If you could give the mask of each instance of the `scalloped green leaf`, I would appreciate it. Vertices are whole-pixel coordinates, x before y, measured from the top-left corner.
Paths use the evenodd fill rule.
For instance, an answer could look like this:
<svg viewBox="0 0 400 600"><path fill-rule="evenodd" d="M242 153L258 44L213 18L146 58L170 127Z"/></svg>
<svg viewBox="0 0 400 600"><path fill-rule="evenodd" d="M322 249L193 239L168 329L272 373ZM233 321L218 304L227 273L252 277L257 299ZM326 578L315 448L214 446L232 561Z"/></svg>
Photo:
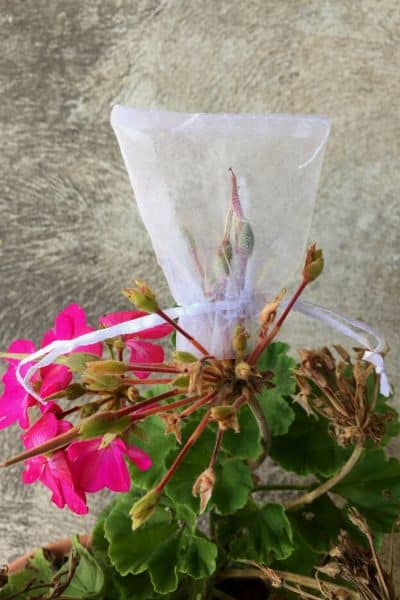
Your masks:
<svg viewBox="0 0 400 600"><path fill-rule="evenodd" d="M71 581L68 586L63 592L63 598L69 598L73 599L78 597L86 600L98 598L103 590L105 581L103 572L99 564L93 555L80 543L77 534L72 539L72 549L79 557L79 561ZM59 571L65 573L65 566Z"/></svg>
<svg viewBox="0 0 400 600"><path fill-rule="evenodd" d="M218 552L217 546L214 543L203 537L193 535L187 548L183 554L179 563L179 571L180 571L189 575L195 579L210 578L216 569L216 560Z"/></svg>
<svg viewBox="0 0 400 600"><path fill-rule="evenodd" d="M318 474L325 476L330 476L339 470L351 453L351 449L339 447L329 434L327 420L307 415L302 408L294 404L293 408L295 418L287 434L273 438L270 452L270 456L285 469L301 475Z"/></svg>
<svg viewBox="0 0 400 600"><path fill-rule="evenodd" d="M342 512L336 507L326 494L316 500L312 503L307 505L295 512L289 512L288 515L292 529L297 535L313 552L320 553L326 552L335 544L340 529L345 527L345 523Z"/></svg>
<svg viewBox="0 0 400 600"><path fill-rule="evenodd" d="M236 458L249 459L256 459L260 454L262 449L258 425L248 406L243 406L240 410L238 415L240 430L237 434L232 430L226 431L223 438L222 447L228 452Z"/></svg>
<svg viewBox="0 0 400 600"><path fill-rule="evenodd" d="M176 532L176 524L172 523L167 512L161 508L156 509L152 517L139 528L133 532L129 511L136 499L135 494L131 492L120 496L104 523L104 530L105 536L109 543L108 555L115 568L121 575L138 574L151 569L151 562L158 548Z"/></svg>
<svg viewBox="0 0 400 600"><path fill-rule="evenodd" d="M294 549L292 529L288 518L281 504L267 504L259 506L252 502L242 510L227 518L221 519L218 527L219 533L229 542L229 556L234 559L242 559L253 560L268 566L273 560L289 558Z"/></svg>
<svg viewBox="0 0 400 600"><path fill-rule="evenodd" d="M0 599L5 600L10 597L18 594L18 599L23 600L28 600L32 598L41 597L49 588L45 585L51 582L54 573L49 562L45 557L42 549L38 549L34 554L24 569L9 576L7 584L0 590ZM45 587L27 592L22 592L31 581L34 580L34 586L39 585L43 583Z"/></svg>
<svg viewBox="0 0 400 600"><path fill-rule="evenodd" d="M288 402L281 394L277 388L269 389L265 388L257 397L259 403L263 410L272 436L280 436L285 435L288 431L295 418L295 414Z"/></svg>
<svg viewBox="0 0 400 600"><path fill-rule="evenodd" d="M296 361L288 355L289 345L282 342L274 342L264 350L257 362L258 369L262 371L267 370L273 371L274 375L272 381L275 385L275 389L279 395L283 396L291 394L295 392L296 386L295 380L292 373L293 369L296 365Z"/></svg>
<svg viewBox="0 0 400 600"><path fill-rule="evenodd" d="M140 436L133 432L130 436L130 443L148 452L152 460L152 466L146 471L141 471L132 463L128 464L134 485L147 490L151 489L162 477L166 471L166 459L172 450L179 448L173 435L165 435L165 424L161 418L157 416L153 416L140 423Z"/></svg>
<svg viewBox="0 0 400 600"><path fill-rule="evenodd" d="M216 480L210 503L210 508L215 507L218 513L225 515L230 514L244 507L248 500L250 492L253 487L253 482L250 469L242 460L233 458L217 463L215 470Z"/></svg>
<svg viewBox="0 0 400 600"><path fill-rule="evenodd" d="M355 506L364 515L374 533L391 532L393 525L400 515L400 462L394 458L387 458L383 449L367 450L352 470L334 489L335 493L339 494L347 500L350 506Z"/></svg>

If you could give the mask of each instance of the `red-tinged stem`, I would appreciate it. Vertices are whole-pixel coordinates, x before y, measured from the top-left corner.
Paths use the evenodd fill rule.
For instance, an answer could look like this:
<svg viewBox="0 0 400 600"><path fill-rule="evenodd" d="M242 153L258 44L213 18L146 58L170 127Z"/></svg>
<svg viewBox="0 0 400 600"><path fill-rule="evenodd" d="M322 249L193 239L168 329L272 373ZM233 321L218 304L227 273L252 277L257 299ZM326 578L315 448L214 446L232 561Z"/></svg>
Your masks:
<svg viewBox="0 0 400 600"><path fill-rule="evenodd" d="M211 401L215 396L217 392L214 390L210 391L207 395L202 397L190 407L180 413L180 418L184 418L188 416L197 410L204 405Z"/></svg>
<svg viewBox="0 0 400 600"><path fill-rule="evenodd" d="M216 462L218 454L222 441L224 433L224 431L220 429L218 429L216 436L215 443L212 454L210 460L209 467L210 469L214 469Z"/></svg>
<svg viewBox="0 0 400 600"><path fill-rule="evenodd" d="M271 343L278 333L282 325L296 302L308 284L310 282L306 279L303 280L279 318L270 334L264 338L260 340L247 360L248 364L252 365L256 363L259 357L266 347Z"/></svg>
<svg viewBox="0 0 400 600"><path fill-rule="evenodd" d="M159 379L143 379L145 380L137 379L121 379L122 383L132 385L149 385L164 384L168 384L172 383L173 379L171 378L161 378Z"/></svg>
<svg viewBox="0 0 400 600"><path fill-rule="evenodd" d="M137 410L141 410L145 407L177 395L181 394L181 390L175 388L171 390L158 395L136 403L131 406L133 413Z"/></svg>
<svg viewBox="0 0 400 600"><path fill-rule="evenodd" d="M245 217L244 216L240 201L237 184L236 176L232 168L229 168L229 172L231 173L232 181L232 193L231 197L233 209L237 217L241 220Z"/></svg>
<svg viewBox="0 0 400 600"><path fill-rule="evenodd" d="M200 352L205 356L209 356L210 354L192 335L187 332L177 323L172 319L163 311L160 309L156 312L160 316L168 323L178 332L182 335Z"/></svg>
<svg viewBox="0 0 400 600"><path fill-rule="evenodd" d="M26 450L1 464L0 465L2 467L7 467L15 464L32 457L54 451L58 450L71 442L78 437L79 431L79 427L73 427L73 428L35 447Z"/></svg>
<svg viewBox="0 0 400 600"><path fill-rule="evenodd" d="M192 446L193 446L204 431L207 426L210 416L210 412L207 412L202 419L177 456L174 462L171 466L166 474L156 487L156 491L160 493L170 480L178 467Z"/></svg>
<svg viewBox="0 0 400 600"><path fill-rule="evenodd" d="M166 405L154 407L142 412L135 414L131 414L137 410L137 405L128 407L118 410L115 414L119 416L132 415L133 421L141 420L149 416L154 415L161 413L165 413L166 411L185 406L193 402L194 399L197 399L197 395L196 397L187 397L183 399ZM154 398L150 399L154 402Z"/></svg>
<svg viewBox="0 0 400 600"><path fill-rule="evenodd" d="M163 365L135 364L130 363L127 367L127 371L131 371L135 372L140 371L146 372L173 373L178 373L183 372L176 367L167 365Z"/></svg>

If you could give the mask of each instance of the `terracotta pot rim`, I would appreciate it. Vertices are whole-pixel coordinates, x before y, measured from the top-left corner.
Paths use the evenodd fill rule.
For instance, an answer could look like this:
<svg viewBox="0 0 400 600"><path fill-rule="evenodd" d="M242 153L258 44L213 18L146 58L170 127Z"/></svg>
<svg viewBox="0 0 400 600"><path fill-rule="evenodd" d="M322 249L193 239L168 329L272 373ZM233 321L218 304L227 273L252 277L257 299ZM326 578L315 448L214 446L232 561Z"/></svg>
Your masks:
<svg viewBox="0 0 400 600"><path fill-rule="evenodd" d="M42 548L51 552L56 555L57 558L61 559L70 551L72 543L72 537L66 537L45 545L40 548ZM25 567L29 560L40 547L39 546L30 551L12 561L12 562L8 564L7 569L8 574L12 574L21 570ZM91 544L91 534L81 534L78 536L81 544L87 548L89 548Z"/></svg>

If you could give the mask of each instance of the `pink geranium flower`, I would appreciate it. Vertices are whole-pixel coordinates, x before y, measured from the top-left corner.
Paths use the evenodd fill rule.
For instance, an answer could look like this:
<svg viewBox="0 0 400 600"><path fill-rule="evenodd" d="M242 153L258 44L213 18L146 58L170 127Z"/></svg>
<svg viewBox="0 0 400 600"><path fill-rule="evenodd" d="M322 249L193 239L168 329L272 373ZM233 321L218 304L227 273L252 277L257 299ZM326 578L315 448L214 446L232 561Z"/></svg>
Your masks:
<svg viewBox="0 0 400 600"><path fill-rule="evenodd" d="M9 366L2 379L4 386L4 390L0 400L0 430L16 422L23 428L29 427L28 410L30 406L37 404L36 400L21 386L16 377L16 369L20 360L6 358ZM95 330L86 324L86 315L81 307L73 304L67 307L55 318L55 327L44 334L41 347L45 346L56 339L68 339ZM54 364L43 368L35 376L32 382L39 391L42 398L46 398L57 392L64 390L71 382L72 374L66 366ZM13 342L6 352L18 354L32 354L36 349L34 343L30 340L21 339ZM101 343L75 349L75 352L83 351L102 356L102 345ZM27 371L30 365L26 364L22 370L24 375Z"/></svg>
<svg viewBox="0 0 400 600"><path fill-rule="evenodd" d="M73 476L79 488L87 492L96 492L104 488L117 492L127 492L130 487L130 477L125 460L126 456L142 471L147 470L152 464L149 456L139 448L128 446L120 439L116 438L102 448L103 437L99 437L91 440L73 442L66 451L72 467Z"/></svg>
<svg viewBox="0 0 400 600"><path fill-rule="evenodd" d="M123 336L127 347L130 349L130 363L161 363L164 359L164 351L162 347L156 344L142 340L163 338L171 334L173 330L172 326L166 323L150 328L144 330L134 334L128 334ZM119 312L111 313L104 316L99 319L101 324L108 327L144 316L149 313L141 311L121 311ZM143 379L148 377L151 373L139 371L134 374Z"/></svg>
<svg viewBox="0 0 400 600"><path fill-rule="evenodd" d="M40 481L52 491L52 500L60 509L67 505L73 513L84 514L88 512L84 492L76 486L72 474L68 456L65 451L59 450L49 455L43 456L36 456L25 461L25 469L22 474L23 483L29 484ZM26 448L30 449L72 428L72 424L64 420L58 420L54 413L48 412L39 418L33 426L21 437Z"/></svg>

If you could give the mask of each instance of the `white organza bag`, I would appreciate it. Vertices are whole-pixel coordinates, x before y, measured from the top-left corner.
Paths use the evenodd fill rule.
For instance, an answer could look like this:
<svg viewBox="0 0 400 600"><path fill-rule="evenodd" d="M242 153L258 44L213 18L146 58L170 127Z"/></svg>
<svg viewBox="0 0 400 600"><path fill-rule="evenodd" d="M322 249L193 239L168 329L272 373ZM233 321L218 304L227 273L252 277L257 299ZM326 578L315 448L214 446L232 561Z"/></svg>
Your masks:
<svg viewBox="0 0 400 600"><path fill-rule="evenodd" d="M294 274L298 274L304 255L329 128L328 120L319 117L280 115L193 114L155 112L117 106L113 109L111 121L119 142L141 215L151 238L158 261L164 272L176 303L182 307L199 306L181 319L180 324L216 356L225 357L232 354L230 339L233 328L240 320L249 329L262 306L288 284ZM232 203L232 187L236 197L234 177L231 168L237 179L236 211ZM182 349L186 347L187 341L182 337L177 344Z"/></svg>
<svg viewBox="0 0 400 600"><path fill-rule="evenodd" d="M311 116L269 115L196 114L147 111L117 106L113 110L111 120L118 139L142 218L150 235L158 261L162 268L178 307L165 310L171 318L178 318L181 325L216 357L232 356L231 339L233 328L241 322L254 336L259 310L298 274L303 260L330 123L325 118ZM52 363L60 356L80 347L125 334L132 334L163 322L161 315L151 314L144 317L85 334L71 340L57 340L22 360L17 369L18 381L38 400L43 401L29 382L37 370ZM385 349L385 341L376 331L364 323L311 303L297 301L293 309L321 321L350 338L365 349L364 358L374 364L381 377L381 393L388 397L391 390L384 368L382 353ZM193 350L186 339L178 336L177 348ZM29 368L23 376L23 367L33 361Z"/></svg>

